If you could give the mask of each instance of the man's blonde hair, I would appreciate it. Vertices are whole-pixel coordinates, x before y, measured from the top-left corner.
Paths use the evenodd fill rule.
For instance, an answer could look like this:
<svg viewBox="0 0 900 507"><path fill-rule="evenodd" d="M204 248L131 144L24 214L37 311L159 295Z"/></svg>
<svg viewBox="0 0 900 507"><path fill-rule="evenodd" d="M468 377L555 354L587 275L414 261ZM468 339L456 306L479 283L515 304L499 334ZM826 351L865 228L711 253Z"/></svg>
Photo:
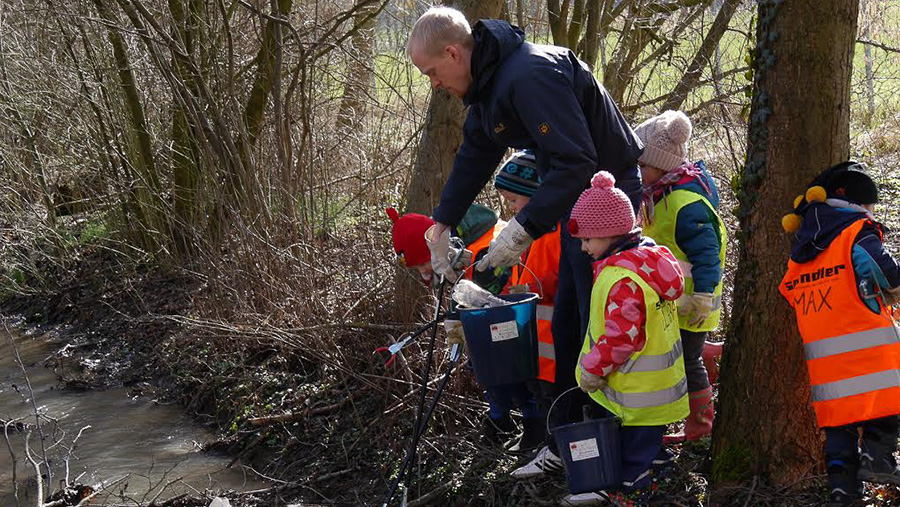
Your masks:
<svg viewBox="0 0 900 507"><path fill-rule="evenodd" d="M423 14L416 22L410 34L406 48L407 54L411 56L413 50L420 49L430 56L438 56L445 46L452 44L458 44L470 51L474 48L474 40L471 33L471 28L465 16L458 10L448 7L432 7Z"/></svg>

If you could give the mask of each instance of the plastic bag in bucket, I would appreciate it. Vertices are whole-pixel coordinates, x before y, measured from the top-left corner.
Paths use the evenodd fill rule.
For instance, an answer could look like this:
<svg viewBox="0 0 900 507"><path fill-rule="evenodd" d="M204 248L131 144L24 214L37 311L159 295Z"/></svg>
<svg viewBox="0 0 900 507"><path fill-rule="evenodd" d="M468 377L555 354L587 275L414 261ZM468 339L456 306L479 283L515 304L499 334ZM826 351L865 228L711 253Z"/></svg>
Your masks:
<svg viewBox="0 0 900 507"><path fill-rule="evenodd" d="M621 455L619 431L620 419L614 416L598 419L590 419L580 422L554 427L552 432L563 460L570 492L576 494L591 492L621 485Z"/></svg>
<svg viewBox="0 0 900 507"><path fill-rule="evenodd" d="M467 349L478 383L484 386L495 386L520 382L536 378L538 370L536 308L539 296L533 293L522 293L497 296L510 304L486 308L459 308L460 319L465 333Z"/></svg>

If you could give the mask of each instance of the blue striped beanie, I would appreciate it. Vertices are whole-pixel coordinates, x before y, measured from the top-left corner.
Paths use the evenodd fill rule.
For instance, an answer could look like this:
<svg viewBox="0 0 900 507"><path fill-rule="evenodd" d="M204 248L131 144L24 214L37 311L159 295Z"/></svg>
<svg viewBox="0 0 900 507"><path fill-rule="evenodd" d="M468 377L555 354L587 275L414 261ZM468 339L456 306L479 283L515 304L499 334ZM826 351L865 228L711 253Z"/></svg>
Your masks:
<svg viewBox="0 0 900 507"><path fill-rule="evenodd" d="M538 174L535 157L530 151L526 150L517 152L512 155L503 163L502 167L495 177L494 182L494 186L499 190L505 190L522 196L531 197L535 192L541 183L541 179Z"/></svg>

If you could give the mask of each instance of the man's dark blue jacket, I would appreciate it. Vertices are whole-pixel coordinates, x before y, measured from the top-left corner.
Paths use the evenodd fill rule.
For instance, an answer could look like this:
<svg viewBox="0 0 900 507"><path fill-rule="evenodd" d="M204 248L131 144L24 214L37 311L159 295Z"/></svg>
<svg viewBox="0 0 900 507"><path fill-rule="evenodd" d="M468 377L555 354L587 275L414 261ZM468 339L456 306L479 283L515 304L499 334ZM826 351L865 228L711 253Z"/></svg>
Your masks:
<svg viewBox="0 0 900 507"><path fill-rule="evenodd" d="M579 61L571 50L559 47L526 43L523 30L499 20L480 20L473 28L475 43L471 64L473 82L463 101L469 108L464 127L464 138L455 160L452 172L443 190L440 203L432 215L436 221L453 226L459 223L471 203L489 180L508 147L534 150L543 182L527 206L515 217L530 235L536 238L551 230L570 209L597 170L602 169L614 174L618 186L637 204L640 200L640 175L636 164L643 147L612 99L583 62Z"/></svg>

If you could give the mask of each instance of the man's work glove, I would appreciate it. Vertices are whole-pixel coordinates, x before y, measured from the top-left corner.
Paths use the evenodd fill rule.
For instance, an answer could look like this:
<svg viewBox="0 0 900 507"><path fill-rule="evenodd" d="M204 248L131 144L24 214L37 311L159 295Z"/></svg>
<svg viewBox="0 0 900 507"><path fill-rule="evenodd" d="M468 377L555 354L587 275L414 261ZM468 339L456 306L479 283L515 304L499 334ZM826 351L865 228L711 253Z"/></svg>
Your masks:
<svg viewBox="0 0 900 507"><path fill-rule="evenodd" d="M451 264L450 230L447 225L436 223L425 231L425 240L430 252L432 268L436 274L444 276L449 282L454 282L459 278Z"/></svg>
<svg viewBox="0 0 900 507"><path fill-rule="evenodd" d="M465 343L465 336L462 324L459 320L448 320L443 321L443 325L446 333L448 345L458 344L464 347Z"/></svg>
<svg viewBox="0 0 900 507"><path fill-rule="evenodd" d="M586 370L583 365L579 365L580 371L580 376L577 383L583 392L590 393L603 389L607 386L607 380L603 377L591 373Z"/></svg>
<svg viewBox="0 0 900 507"><path fill-rule="evenodd" d="M686 304L678 308L679 314L683 316L689 316L688 324L695 327L701 325L709 316L713 310L715 298L713 293L696 292L688 298Z"/></svg>
<svg viewBox="0 0 900 507"><path fill-rule="evenodd" d="M514 266L520 261L521 255L530 245L534 240L524 229L514 217L499 234L491 242L487 253L475 266L478 271L483 271L489 268Z"/></svg>

